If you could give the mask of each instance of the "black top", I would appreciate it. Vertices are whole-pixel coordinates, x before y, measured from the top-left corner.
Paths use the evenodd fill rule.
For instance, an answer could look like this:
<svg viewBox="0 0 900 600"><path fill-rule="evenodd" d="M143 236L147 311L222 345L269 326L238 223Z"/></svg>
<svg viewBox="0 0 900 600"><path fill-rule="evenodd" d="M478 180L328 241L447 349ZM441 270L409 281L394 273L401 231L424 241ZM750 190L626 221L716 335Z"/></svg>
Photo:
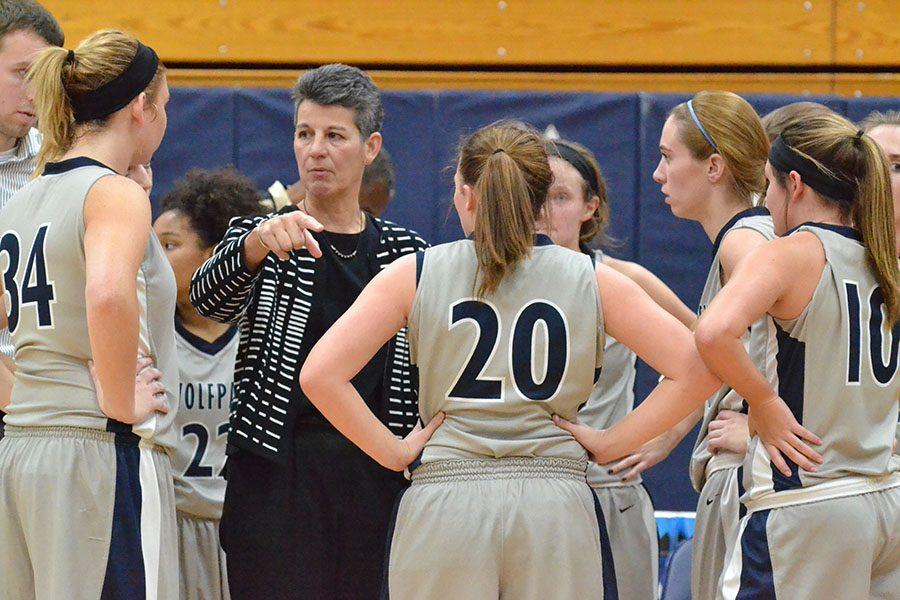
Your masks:
<svg viewBox="0 0 900 600"><path fill-rule="evenodd" d="M317 290L312 302L309 319L300 352L300 364L304 363L313 347L324 334L350 307L365 287L378 273L379 267L376 255L378 244L378 231L372 222L367 219L365 229L360 234L342 234L324 231L313 235L319 243L323 255L319 260L315 283ZM372 410L378 414L387 355L386 344L351 382ZM322 424L329 423L297 385L296 392L298 399L298 424L311 421Z"/></svg>
<svg viewBox="0 0 900 600"><path fill-rule="evenodd" d="M229 453L242 449L279 462L287 461L293 446L293 433L298 412L306 400L299 397L298 376L302 365L301 352L305 357L311 348L308 339L318 340L327 319L323 312L338 313L327 300L328 286L321 285L323 279L334 281L337 277L341 290L360 289L373 271L372 263L365 262L343 265L333 254L328 239L346 256L353 252L353 240L345 240L338 234L317 234L325 259L314 259L305 249L291 252L289 260L281 261L271 252L255 271L249 271L244 259L243 245L255 226L279 213L234 219L214 254L191 278L191 301L200 314L215 321L236 323L241 334L235 366L235 394L229 439ZM404 327L388 344L380 393L375 389L368 396L379 404L375 414L398 436L406 435L416 422L418 414L416 391L409 362L409 348ZM416 233L387 221L369 217L365 235L377 246L374 252L363 252L380 270L402 256L426 249L427 245ZM297 209L291 205L278 212L284 213ZM342 303L348 307L353 298L345 297ZM327 295L321 304L318 299L320 292Z"/></svg>

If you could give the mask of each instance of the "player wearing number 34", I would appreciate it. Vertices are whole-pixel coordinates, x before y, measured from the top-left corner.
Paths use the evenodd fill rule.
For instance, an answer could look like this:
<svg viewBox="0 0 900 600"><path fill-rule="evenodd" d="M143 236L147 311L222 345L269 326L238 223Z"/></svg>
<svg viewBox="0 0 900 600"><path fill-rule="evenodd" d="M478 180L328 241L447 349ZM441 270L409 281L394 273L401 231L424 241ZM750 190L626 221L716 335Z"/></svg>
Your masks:
<svg viewBox="0 0 900 600"><path fill-rule="evenodd" d="M604 434L590 429L594 456L601 464L624 455L677 423L712 393L718 383L703 366L688 329L661 308L628 278L580 253L553 245L549 238L535 234L535 219L542 214L552 174L541 136L516 124L498 123L475 132L460 148L453 200L467 238L397 260L371 281L354 304L317 343L299 375L306 395L341 432L382 465L398 471L410 466L413 483L401 498L389 542L385 588L391 598L592 598L613 597L612 569L604 566L599 547L603 521L586 478L587 453L571 433L554 424L554 414L571 419L589 396L603 361L604 331L624 343L666 377L640 407ZM427 425L400 441L369 411L350 381L387 340L408 324L411 360L419 374L419 412Z"/></svg>
<svg viewBox="0 0 900 600"><path fill-rule="evenodd" d="M39 176L18 192L0 214L0 264L6 304L0 326L8 324L15 349L16 377L6 418L6 436L0 443L0 598L177 597L177 553L173 477L169 453L174 451L177 374L174 328L175 280L164 251L151 231L149 199L141 186L123 176L131 165L147 163L165 135L168 94L164 68L153 50L121 31L99 31L81 42L76 50L44 49L29 72L43 143L38 160Z"/></svg>

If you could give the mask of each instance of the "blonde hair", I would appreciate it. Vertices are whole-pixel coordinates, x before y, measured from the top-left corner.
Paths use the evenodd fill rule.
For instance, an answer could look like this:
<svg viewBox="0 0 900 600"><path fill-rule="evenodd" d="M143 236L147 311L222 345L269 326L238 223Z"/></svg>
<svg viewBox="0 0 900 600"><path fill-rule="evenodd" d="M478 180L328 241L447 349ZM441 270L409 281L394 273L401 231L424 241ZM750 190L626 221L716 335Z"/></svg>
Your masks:
<svg viewBox="0 0 900 600"><path fill-rule="evenodd" d="M540 135L534 130L510 122L499 122L477 130L460 145L458 168L463 183L472 186L478 200L475 225L474 240L478 264L476 296L482 298L494 292L508 273L531 252L536 220L545 204L547 192L552 180L552 173Z"/></svg>
<svg viewBox="0 0 900 600"><path fill-rule="evenodd" d="M95 90L117 77L130 65L138 50L138 40L129 34L114 30L101 30L84 39L74 51L74 60L68 60L69 51L58 47L44 49L28 72L27 78L34 85L36 114L43 139L37 162L36 174L41 173L47 162L57 159L70 149L83 129L103 127L108 117L84 123L76 123L71 99ZM145 90L152 106L160 87L166 69L161 63L153 79Z"/></svg>
<svg viewBox="0 0 900 600"><path fill-rule="evenodd" d="M763 116L761 120L770 142L774 141L783 130L810 117L834 112L823 104L807 101L801 101L788 104L775 109Z"/></svg>
<svg viewBox="0 0 900 600"><path fill-rule="evenodd" d="M781 135L783 142L813 162L822 172L842 180L854 183L857 190L854 200L844 202L816 193L825 202L839 208L843 218L857 226L862 236L868 261L875 274L883 293L890 327L900 321L900 279L896 251L892 195L888 162L882 150L870 136L861 133L849 120L832 113L811 117L786 129ZM782 186L786 186L787 175L773 168L776 177Z"/></svg>
<svg viewBox="0 0 900 600"><path fill-rule="evenodd" d="M702 160L717 152L725 160L734 193L748 205L752 204L754 198L765 194L766 184L764 169L769 149L769 141L758 115L748 102L734 93L723 91L700 91L692 100L693 109L698 119L715 144L714 148L694 121L685 102L672 109L670 116L680 124L680 137L695 159Z"/></svg>

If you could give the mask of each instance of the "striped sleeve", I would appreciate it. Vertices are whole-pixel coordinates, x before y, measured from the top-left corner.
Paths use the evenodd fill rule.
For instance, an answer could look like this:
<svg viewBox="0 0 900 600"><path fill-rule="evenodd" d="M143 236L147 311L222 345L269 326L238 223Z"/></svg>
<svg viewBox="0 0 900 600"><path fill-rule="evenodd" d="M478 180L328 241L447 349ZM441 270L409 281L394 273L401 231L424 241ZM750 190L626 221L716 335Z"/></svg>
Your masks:
<svg viewBox="0 0 900 600"><path fill-rule="evenodd" d="M215 249L214 253L192 276L190 288L190 301L199 313L205 317L221 322L235 322L244 314L250 302L254 285L262 269L251 272L245 262L243 249L246 238L265 217L244 218L240 217L232 220L224 238Z"/></svg>

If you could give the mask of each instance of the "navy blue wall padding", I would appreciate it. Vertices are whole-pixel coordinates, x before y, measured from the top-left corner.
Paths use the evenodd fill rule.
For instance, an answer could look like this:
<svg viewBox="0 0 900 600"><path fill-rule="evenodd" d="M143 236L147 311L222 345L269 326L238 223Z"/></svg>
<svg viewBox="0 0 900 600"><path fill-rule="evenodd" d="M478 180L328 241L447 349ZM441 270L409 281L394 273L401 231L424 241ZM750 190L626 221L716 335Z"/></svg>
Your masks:
<svg viewBox="0 0 900 600"><path fill-rule="evenodd" d="M155 185L152 194L155 209L161 195L171 188L175 179L182 177L191 167L212 168L235 163L236 140L234 134L236 123L234 90L206 89L201 90L173 88L167 108L168 121L166 137L152 160L155 178Z"/></svg>
<svg viewBox="0 0 900 600"><path fill-rule="evenodd" d="M447 91L383 92L385 110L384 143L391 153L397 169L397 195L384 216L414 229L433 244L460 238L462 234L452 204L455 149L461 136L502 117L526 120L541 129L552 123L561 134L594 150L609 185L612 217L611 233L623 243L609 253L622 258L638 260L665 281L692 308L696 308L710 260L711 244L699 225L674 218L651 176L659 160L658 139L667 114L676 104L690 98L686 95ZM189 168L234 165L265 190L276 178L287 186L298 178L292 149L293 109L288 90L189 89L175 88L168 106L169 124L166 138L154 159L154 205ZM657 510L694 510L696 498L687 478L687 464L695 433L690 434L668 459L644 475ZM900 109L899 99L747 95L747 99L761 114L788 103L801 100L819 101L857 121L873 110ZM657 377L641 363L636 386L638 400L646 396Z"/></svg>

